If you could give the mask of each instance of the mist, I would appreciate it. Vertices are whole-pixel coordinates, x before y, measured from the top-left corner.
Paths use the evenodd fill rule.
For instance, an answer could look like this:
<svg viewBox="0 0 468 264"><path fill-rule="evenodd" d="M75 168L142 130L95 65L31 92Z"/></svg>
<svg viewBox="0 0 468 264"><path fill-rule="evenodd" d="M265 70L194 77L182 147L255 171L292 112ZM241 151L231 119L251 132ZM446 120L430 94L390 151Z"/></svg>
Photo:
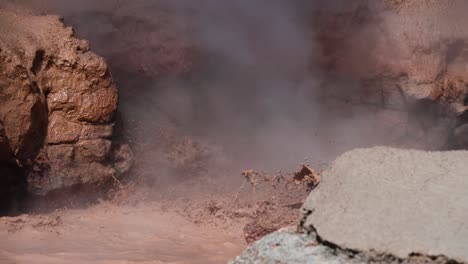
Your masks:
<svg viewBox="0 0 468 264"><path fill-rule="evenodd" d="M237 169L254 168L269 170L289 170L304 162L317 165L329 162L344 151L352 148L385 144L426 148L423 130L412 123L410 114L386 111L387 101L381 101L378 82L364 87L360 80L374 65L375 34L381 34L381 28L372 26L382 18L372 16L359 2L337 1L217 1L213 0L197 1L180 0L174 1L79 1L36 1L26 3L37 12L55 12L64 16L66 24L75 27L77 37L90 40L92 50L106 58L119 88L121 137L132 142L147 162L143 166L146 170L160 172L166 161L157 161L174 149L171 144L180 145L175 137L188 137L198 143L190 143L192 150L203 154L180 154L190 160L210 160L210 166L225 166ZM334 29L325 21L318 24L311 19L313 13L325 9L329 12L363 9L356 14L366 17L346 26L348 38L343 41L323 37L324 31ZM341 58L343 62L334 68L329 62L330 53ZM401 137L410 134L422 141Z"/></svg>

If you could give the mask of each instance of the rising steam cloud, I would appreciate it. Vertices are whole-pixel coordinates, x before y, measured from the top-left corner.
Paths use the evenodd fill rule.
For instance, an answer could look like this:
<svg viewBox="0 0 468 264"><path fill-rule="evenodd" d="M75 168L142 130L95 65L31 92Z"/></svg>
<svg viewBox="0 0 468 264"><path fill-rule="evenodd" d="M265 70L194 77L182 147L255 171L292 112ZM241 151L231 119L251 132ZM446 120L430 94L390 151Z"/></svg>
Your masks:
<svg viewBox="0 0 468 264"><path fill-rule="evenodd" d="M92 49L107 58L121 91L121 109L124 125L136 134L134 140L146 143L159 140L154 135L157 128L167 125L174 126L185 134L221 146L225 155L241 168L252 167L271 170L294 167L306 157L314 164L330 160L343 151L354 147L395 143L388 130L388 122L399 123L401 118L395 121L377 108L355 103L352 97L360 91L359 76L332 76L324 69L323 60L331 46L336 46L350 57L358 60L355 65L347 64L348 69L355 69L370 64L372 60L365 57L373 47L373 28L362 21L350 31L366 39L356 50L345 43L324 42L319 31L310 19L312 13L325 9L335 12L358 7L361 2L337 1L247 1L184 0L164 1L138 0L134 1L107 0L103 1L37 1L28 2L34 9L63 14L67 24L75 27L78 37L90 39ZM188 75L162 75L155 77L136 69L143 65L158 64L161 41L176 46L185 41L189 42L196 54ZM183 55L177 54L169 66L178 64L177 59L184 60ZM372 17L364 7L364 12L363 16Z"/></svg>

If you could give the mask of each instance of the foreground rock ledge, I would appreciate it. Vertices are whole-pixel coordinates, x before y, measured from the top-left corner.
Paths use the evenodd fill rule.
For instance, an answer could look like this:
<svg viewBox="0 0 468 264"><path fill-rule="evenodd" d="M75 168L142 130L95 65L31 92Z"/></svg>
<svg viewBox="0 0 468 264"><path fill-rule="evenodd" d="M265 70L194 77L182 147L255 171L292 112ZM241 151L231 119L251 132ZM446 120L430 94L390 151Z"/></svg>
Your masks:
<svg viewBox="0 0 468 264"><path fill-rule="evenodd" d="M452 257L468 260L468 226L466 222L468 218L468 151L432 152L377 147L369 149L360 149L345 153L335 161L329 170L325 172L320 186L307 198L303 208L305 213L313 212L307 216L304 227L314 226L327 239L344 247L389 252L402 256L415 252L437 255L442 254Z"/></svg>
<svg viewBox="0 0 468 264"><path fill-rule="evenodd" d="M113 117L117 107L118 95L107 66L103 59L89 50L88 43L74 38L72 29L64 26L60 18L55 16L35 16L0 10L0 122L4 127L3 149L8 149L8 154L3 155L3 160L11 165L13 159L25 171L29 192L36 194L45 194L53 190L80 184L98 184L117 175L118 171L113 164L112 158L114 147L112 143L113 127Z"/></svg>
<svg viewBox="0 0 468 264"><path fill-rule="evenodd" d="M462 263L468 261L468 227L466 223L468 216L468 151L431 152L397 149L385 147L376 147L368 149L359 149L348 152L339 157L322 176L320 185L307 198L301 210L302 216L300 228L304 233L297 233L290 230L274 233L257 242L232 263L404 263ZM316 238L317 231L320 237ZM420 256L423 260L414 257Z"/></svg>

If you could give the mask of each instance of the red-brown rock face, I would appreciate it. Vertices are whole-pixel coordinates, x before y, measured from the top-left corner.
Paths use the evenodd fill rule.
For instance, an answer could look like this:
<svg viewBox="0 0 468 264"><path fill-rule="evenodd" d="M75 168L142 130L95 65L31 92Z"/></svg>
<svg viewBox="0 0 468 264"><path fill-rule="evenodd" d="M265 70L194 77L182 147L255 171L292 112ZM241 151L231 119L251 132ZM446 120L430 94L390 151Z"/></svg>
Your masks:
<svg viewBox="0 0 468 264"><path fill-rule="evenodd" d="M96 184L105 182L117 173L112 164L111 155L114 147L111 140L113 133L113 120L118 100L117 91L104 60L89 50L87 42L75 39L71 28L66 28L57 16L44 16L20 15L6 11L0 11L0 121L4 124L5 138L2 142L11 150L17 162L27 173L28 189L34 194L45 194L50 191L79 184Z"/></svg>

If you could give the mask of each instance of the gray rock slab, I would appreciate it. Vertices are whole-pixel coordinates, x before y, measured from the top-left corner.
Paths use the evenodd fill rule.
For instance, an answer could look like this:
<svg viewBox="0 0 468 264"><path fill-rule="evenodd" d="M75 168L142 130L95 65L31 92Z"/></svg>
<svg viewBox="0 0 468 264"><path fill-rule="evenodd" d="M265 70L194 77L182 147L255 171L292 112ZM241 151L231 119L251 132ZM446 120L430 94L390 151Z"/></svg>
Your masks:
<svg viewBox="0 0 468 264"><path fill-rule="evenodd" d="M323 175L320 185L307 198L302 210L306 217L304 228L315 227L321 237L343 247L364 250L374 250L382 252L389 252L404 257L413 252L434 255L441 254L464 261L468 261L468 151L430 152L411 150L403 150L385 147L376 147L368 149L357 149L346 153L339 157Z"/></svg>

